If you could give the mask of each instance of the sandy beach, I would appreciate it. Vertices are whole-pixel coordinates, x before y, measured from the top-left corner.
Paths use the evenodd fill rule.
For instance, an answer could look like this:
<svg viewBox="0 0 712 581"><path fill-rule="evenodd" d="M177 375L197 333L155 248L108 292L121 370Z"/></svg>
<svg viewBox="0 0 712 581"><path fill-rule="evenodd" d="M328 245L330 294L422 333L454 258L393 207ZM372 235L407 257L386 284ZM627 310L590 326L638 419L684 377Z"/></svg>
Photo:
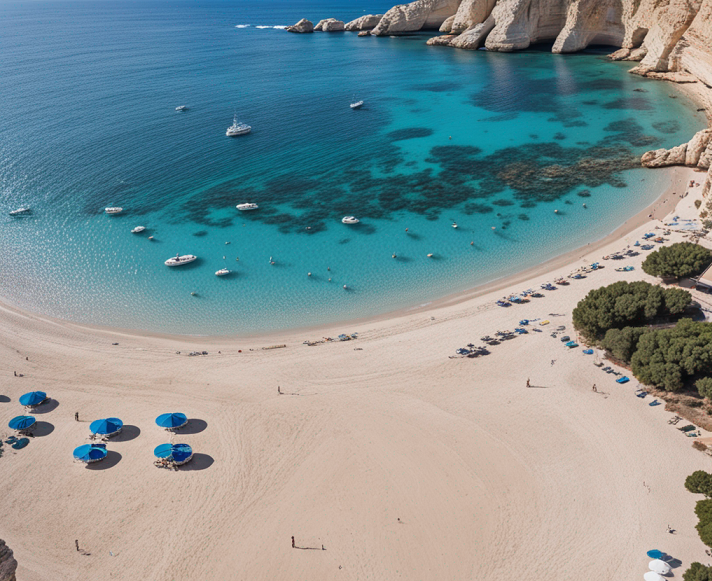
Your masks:
<svg viewBox="0 0 712 581"><path fill-rule="evenodd" d="M126 579L179 580L339 579L502 580L526 576L556 580L591 578L624 581L647 571L646 550L658 548L683 561L675 578L694 560L704 559L704 547L695 531L694 497L683 488L684 478L710 461L667 421L673 414L633 396L637 382L619 385L578 349L568 350L549 332L562 324L572 336L571 311L588 290L619 280L651 280L639 268L646 254L616 263L530 303L503 310L494 304L502 295L537 286L629 245L660 222L635 219L606 240L491 288L386 318L276 336L241 338L197 338L144 335L59 322L4 306L0 311L0 425L22 412L18 397L29 390L44 390L55 401L36 417L41 424L27 449L6 452L0 460L0 532L19 561L18 581ZM186 412L190 424L171 439L192 445L195 459L177 472L154 467L152 449L171 437L154 423L155 416L172 411ZM122 418L127 428L108 444L109 459L90 467L72 462L72 449L87 441L89 421L110 416ZM550 324L493 348L490 355L475 359L449 359L455 349L501 329L510 329L524 319L550 320ZM679 200L689 180L705 176L680 167L668 196L656 202L656 218L668 213L677 199L680 216L690 214L701 187ZM358 340L305 346L302 342L344 333L358 332ZM616 273L613 266L634 265L633 272ZM210 355L190 357L187 352L205 350ZM670 242L682 240L682 233L672 233Z"/></svg>

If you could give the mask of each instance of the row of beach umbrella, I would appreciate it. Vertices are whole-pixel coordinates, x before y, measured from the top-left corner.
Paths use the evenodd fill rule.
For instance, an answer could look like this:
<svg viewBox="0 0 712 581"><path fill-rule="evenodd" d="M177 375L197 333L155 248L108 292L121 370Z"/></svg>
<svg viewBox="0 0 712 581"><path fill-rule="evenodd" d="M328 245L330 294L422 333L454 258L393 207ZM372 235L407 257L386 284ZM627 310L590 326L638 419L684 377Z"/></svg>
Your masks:
<svg viewBox="0 0 712 581"><path fill-rule="evenodd" d="M647 552L648 557L652 559L648 564L649 571L643 575L644 581L667 581L664 575L669 575L672 571L671 566L662 558L666 557L665 553L658 550L652 550Z"/></svg>
<svg viewBox="0 0 712 581"><path fill-rule="evenodd" d="M19 403L29 410L35 408L45 402L48 398L46 393L42 391L34 391L23 394L19 399ZM28 415L21 415L11 419L8 425L10 429L14 430L20 433L25 432L33 428L37 422L35 417Z"/></svg>
<svg viewBox="0 0 712 581"><path fill-rule="evenodd" d="M192 448L186 444L174 444L168 443L159 445L154 451L154 455L160 460L171 462L176 465L186 464L193 456ZM74 459L88 464L100 461L106 458L108 454L105 443L90 443L77 447L73 453ZM112 417L93 421L90 425L90 434L110 438L120 433L124 425L121 419ZM157 417L155 421L158 426L167 430L174 430L184 426L188 423L187 415L180 413L166 413Z"/></svg>

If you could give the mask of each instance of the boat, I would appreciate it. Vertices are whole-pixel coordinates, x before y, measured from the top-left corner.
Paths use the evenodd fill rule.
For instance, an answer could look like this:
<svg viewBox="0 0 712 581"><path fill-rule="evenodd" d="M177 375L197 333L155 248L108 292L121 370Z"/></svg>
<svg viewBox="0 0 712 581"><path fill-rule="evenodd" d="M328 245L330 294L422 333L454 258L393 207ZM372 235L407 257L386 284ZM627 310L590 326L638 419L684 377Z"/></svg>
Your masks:
<svg viewBox="0 0 712 581"><path fill-rule="evenodd" d="M254 210L258 209L260 207L255 203L244 203L236 205L236 208L241 211L245 211Z"/></svg>
<svg viewBox="0 0 712 581"><path fill-rule="evenodd" d="M346 217L342 218L342 223L345 224L352 225L357 224L361 221L360 220L353 216L344 216Z"/></svg>
<svg viewBox="0 0 712 581"><path fill-rule="evenodd" d="M121 213L124 209L120 207L106 207L104 211L107 214L111 215L115 215Z"/></svg>
<svg viewBox="0 0 712 581"><path fill-rule="evenodd" d="M237 136L246 134L251 132L251 126L243 123L238 123L236 114L233 121L233 125L227 128L226 136Z"/></svg>
<svg viewBox="0 0 712 581"><path fill-rule="evenodd" d="M215 272L215 275L219 277L228 275L232 272L230 270L226 268L223 268Z"/></svg>
<svg viewBox="0 0 712 581"><path fill-rule="evenodd" d="M458 227L457 223L455 222L452 223L452 228L457 229Z"/></svg>
<svg viewBox="0 0 712 581"><path fill-rule="evenodd" d="M146 230L146 227L142 226L138 226L131 230L131 233L140 233Z"/></svg>
<svg viewBox="0 0 712 581"><path fill-rule="evenodd" d="M361 101L354 102L350 104L350 108L353 109L357 109L361 108L364 104L364 102L363 100L359 100Z"/></svg>
<svg viewBox="0 0 712 581"><path fill-rule="evenodd" d="M29 213L31 211L29 207L22 207L10 212L9 211L9 215L13 216L25 214Z"/></svg>
<svg viewBox="0 0 712 581"><path fill-rule="evenodd" d="M174 257L169 258L171 259L166 260L164 264L171 267L175 266L179 266L187 264L197 260L197 256L193 255L177 255Z"/></svg>
<svg viewBox="0 0 712 581"><path fill-rule="evenodd" d="M183 105L176 107L175 110L176 111L180 112L185 111L187 110L187 106Z"/></svg>

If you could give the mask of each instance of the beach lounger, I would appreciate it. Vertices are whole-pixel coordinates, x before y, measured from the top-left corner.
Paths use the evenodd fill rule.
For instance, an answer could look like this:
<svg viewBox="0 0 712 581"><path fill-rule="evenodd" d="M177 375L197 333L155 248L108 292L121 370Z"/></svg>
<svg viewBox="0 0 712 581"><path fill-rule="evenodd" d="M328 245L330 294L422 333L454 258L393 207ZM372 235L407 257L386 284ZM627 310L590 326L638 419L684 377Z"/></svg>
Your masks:
<svg viewBox="0 0 712 581"><path fill-rule="evenodd" d="M616 380L616 383L623 384L628 382L631 380L626 376L624 376Z"/></svg>
<svg viewBox="0 0 712 581"><path fill-rule="evenodd" d="M685 435L688 437L699 437L700 434L698 432L694 431L695 432L687 432Z"/></svg>
<svg viewBox="0 0 712 581"><path fill-rule="evenodd" d="M652 407L655 406L661 405L661 402L657 399L647 404Z"/></svg>
<svg viewBox="0 0 712 581"><path fill-rule="evenodd" d="M583 354L590 355L594 354L594 351L591 349L584 349L582 352Z"/></svg>
<svg viewBox="0 0 712 581"><path fill-rule="evenodd" d="M574 341L570 341L566 343L565 342L565 346L569 348L577 348L579 345Z"/></svg>
<svg viewBox="0 0 712 581"><path fill-rule="evenodd" d="M544 320L539 323L542 326L547 325L551 322L548 320Z"/></svg>
<svg viewBox="0 0 712 581"><path fill-rule="evenodd" d="M569 336L565 336L560 339L563 342L567 342L571 340Z"/></svg>
<svg viewBox="0 0 712 581"><path fill-rule="evenodd" d="M648 395L647 392L643 391L640 392L635 394L637 398L638 397L640 398L644 398Z"/></svg>
<svg viewBox="0 0 712 581"><path fill-rule="evenodd" d="M529 324L529 320L525 319L518 322L520 326L525 326Z"/></svg>

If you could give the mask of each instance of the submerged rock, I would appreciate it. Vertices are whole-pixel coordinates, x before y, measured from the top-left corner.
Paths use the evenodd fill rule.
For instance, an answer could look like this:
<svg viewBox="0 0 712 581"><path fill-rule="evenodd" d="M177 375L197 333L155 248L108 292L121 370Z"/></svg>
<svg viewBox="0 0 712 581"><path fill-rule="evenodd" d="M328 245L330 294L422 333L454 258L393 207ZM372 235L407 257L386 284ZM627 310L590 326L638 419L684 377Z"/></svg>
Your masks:
<svg viewBox="0 0 712 581"><path fill-rule="evenodd" d="M308 20L303 18L294 25L288 26L285 30L295 33L312 33L314 29L313 23Z"/></svg>

